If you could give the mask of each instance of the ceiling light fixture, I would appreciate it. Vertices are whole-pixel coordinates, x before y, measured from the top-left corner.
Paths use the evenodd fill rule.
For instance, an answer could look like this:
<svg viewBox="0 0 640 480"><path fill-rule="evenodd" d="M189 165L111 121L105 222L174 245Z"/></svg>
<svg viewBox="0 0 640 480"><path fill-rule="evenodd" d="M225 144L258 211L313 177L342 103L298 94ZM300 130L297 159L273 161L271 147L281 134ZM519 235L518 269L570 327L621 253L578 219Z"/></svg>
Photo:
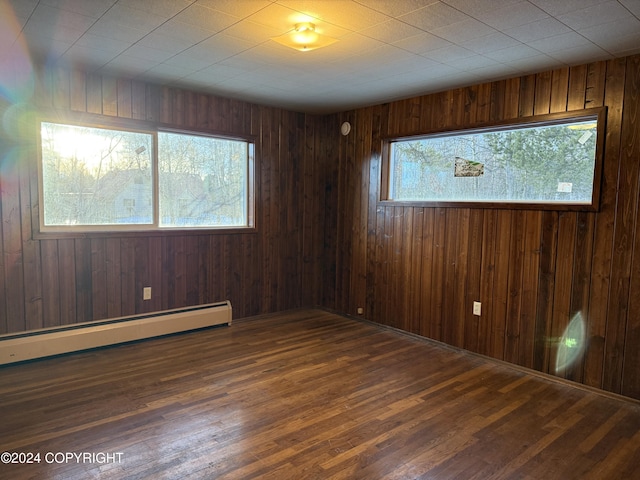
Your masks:
<svg viewBox="0 0 640 480"><path fill-rule="evenodd" d="M317 32L314 24L310 22L305 22L296 24L293 30L271 39L281 44L299 51L310 51L327 46L337 41L337 39L323 35Z"/></svg>

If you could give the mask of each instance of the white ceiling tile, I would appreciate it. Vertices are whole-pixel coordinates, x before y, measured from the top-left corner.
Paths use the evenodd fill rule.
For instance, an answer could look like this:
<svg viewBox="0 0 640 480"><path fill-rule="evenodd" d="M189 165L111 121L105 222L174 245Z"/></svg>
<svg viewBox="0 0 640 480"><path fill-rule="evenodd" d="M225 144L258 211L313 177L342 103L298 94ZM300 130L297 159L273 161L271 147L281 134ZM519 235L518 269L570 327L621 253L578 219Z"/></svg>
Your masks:
<svg viewBox="0 0 640 480"><path fill-rule="evenodd" d="M514 59L509 62L509 66L516 69L520 72L524 74L534 73L559 67L564 66L564 63L552 57L545 54L538 54L540 55L527 57L519 59Z"/></svg>
<svg viewBox="0 0 640 480"><path fill-rule="evenodd" d="M164 64L184 69L185 73L188 72L196 72L202 69L210 66L213 63L203 58L198 59L184 55L178 55L169 58L163 62Z"/></svg>
<svg viewBox="0 0 640 480"><path fill-rule="evenodd" d="M356 2L364 6L366 6L379 12L392 17L397 17L419 9L424 7L426 3L425 0L406 0L402 1L392 0L356 0ZM433 4L438 0L432 0Z"/></svg>
<svg viewBox="0 0 640 480"><path fill-rule="evenodd" d="M196 44L217 33L197 26L181 22L177 20L171 19L157 28L153 32L154 34L165 35L179 40L192 45Z"/></svg>
<svg viewBox="0 0 640 480"><path fill-rule="evenodd" d="M144 11L132 8L117 3L112 7L100 18L100 22L107 22L130 28L133 28L147 32L156 28L166 21L167 17Z"/></svg>
<svg viewBox="0 0 640 480"><path fill-rule="evenodd" d="M460 44L491 34L498 33L495 29L473 18L470 18L466 20L434 29L430 32L455 44Z"/></svg>
<svg viewBox="0 0 640 480"><path fill-rule="evenodd" d="M477 18L499 30L503 31L506 29L515 27L548 18L548 14L536 6L527 1L522 1L504 7L500 9L493 10L476 15Z"/></svg>
<svg viewBox="0 0 640 480"><path fill-rule="evenodd" d="M495 65L500 63L482 55L474 55L474 56L452 60L443 63L451 66L463 71L472 71L472 70L485 67L489 65Z"/></svg>
<svg viewBox="0 0 640 480"><path fill-rule="evenodd" d="M46 24L54 23L57 28L64 29L68 28L84 32L86 30L95 22L95 18L65 10L60 9L45 5L39 5L33 12L29 20L41 24Z"/></svg>
<svg viewBox="0 0 640 480"><path fill-rule="evenodd" d="M115 56L114 54L107 51L84 47L77 45L73 45L67 50L63 56L63 60L69 63L80 64L90 67L99 67L111 61Z"/></svg>
<svg viewBox="0 0 640 480"><path fill-rule="evenodd" d="M559 50L549 53L550 56L563 62L569 65L576 65L593 61L602 60L611 58L611 54L593 45L582 45L571 48Z"/></svg>
<svg viewBox="0 0 640 480"><path fill-rule="evenodd" d="M558 19L573 29L582 29L594 26L600 24L613 22L621 20L628 16L630 12L616 1L607 1L609 2L600 3L591 7L585 8L558 16Z"/></svg>
<svg viewBox="0 0 640 480"><path fill-rule="evenodd" d="M341 27L350 30L357 31L387 21L390 17L363 4L348 0L341 0L338 8L336 0L278 0L278 4L285 6L302 14L306 14L318 19Z"/></svg>
<svg viewBox="0 0 640 480"><path fill-rule="evenodd" d="M204 0L198 0L198 3L214 10L218 12L222 12L240 18L245 18L271 4L273 0Z"/></svg>
<svg viewBox="0 0 640 480"><path fill-rule="evenodd" d="M472 16L478 18L478 16L488 11L500 10L508 7L516 3L519 3L523 0L445 0L444 2L451 6Z"/></svg>
<svg viewBox="0 0 640 480"><path fill-rule="evenodd" d="M503 33L524 43L568 33L573 31L555 18L546 18L534 22L505 30Z"/></svg>
<svg viewBox="0 0 640 480"><path fill-rule="evenodd" d="M422 54L424 57L440 63L446 63L449 61L471 57L477 55L475 52L458 45L449 45L449 46L433 50Z"/></svg>
<svg viewBox="0 0 640 480"><path fill-rule="evenodd" d="M640 20L633 18L627 18L613 22L606 23L587 28L581 30L581 34L585 37L606 50L610 47L614 47L619 38L630 36L640 33Z"/></svg>
<svg viewBox="0 0 640 480"><path fill-rule="evenodd" d="M273 65L273 61L277 61L278 56L278 52L274 52L275 47L271 47L267 44L271 42L265 42L267 43L257 45L241 51L219 61L227 65L249 65L253 66L255 71L255 66Z"/></svg>
<svg viewBox="0 0 640 480"><path fill-rule="evenodd" d="M435 2L420 9L405 15L399 17L399 19L426 31L467 20L471 17L461 11L442 2Z"/></svg>
<svg viewBox="0 0 640 480"><path fill-rule="evenodd" d="M144 37L147 32L136 28L130 27L107 21L107 20L100 19L86 32L99 36L123 40L132 44Z"/></svg>
<svg viewBox="0 0 640 480"><path fill-rule="evenodd" d="M372 38L356 33L352 33L341 38L340 41L324 48L325 51L335 52L337 58L367 55L374 50L384 44L384 43Z"/></svg>
<svg viewBox="0 0 640 480"><path fill-rule="evenodd" d="M147 74L151 76L157 76L164 79L171 79L176 80L183 77L192 72L185 72L185 70L179 67L173 66L162 63L157 65L156 65L145 72L145 76Z"/></svg>
<svg viewBox="0 0 640 480"><path fill-rule="evenodd" d="M220 64L215 64L200 70L188 76L187 78L192 78L197 79L200 81L207 81L211 83L214 83L218 81L234 78L243 74L243 70Z"/></svg>
<svg viewBox="0 0 640 480"><path fill-rule="evenodd" d="M117 0L40 0L40 4L47 5L67 11L89 16L94 18L98 18L102 15L115 4ZM15 2L28 3L27 0L18 0Z"/></svg>
<svg viewBox="0 0 640 480"><path fill-rule="evenodd" d="M313 22L320 26L320 19L309 15L305 15L293 9L277 4L272 4L267 7L260 10L247 17L251 22L261 24L276 30L282 34L292 30L296 23L307 22Z"/></svg>
<svg viewBox="0 0 640 480"><path fill-rule="evenodd" d="M560 1L556 0L528 0L552 16L556 16L575 11L581 10L603 3L603 0L564 0Z"/></svg>
<svg viewBox="0 0 640 480"><path fill-rule="evenodd" d="M424 33L424 32L416 27L407 24L391 18L390 20L380 23L365 29L360 30L358 33L386 43L395 43L408 38Z"/></svg>
<svg viewBox="0 0 640 480"><path fill-rule="evenodd" d="M102 69L108 72L117 72L121 74L127 74L130 76L137 76L158 65L158 62L154 61L155 60L131 56L123 54L116 57L103 66Z"/></svg>
<svg viewBox="0 0 640 480"><path fill-rule="evenodd" d="M189 48L193 45L191 42L174 37L174 36L158 33L154 31L143 37L138 43L141 45L162 50L172 55L172 56L181 52Z"/></svg>
<svg viewBox="0 0 640 480"><path fill-rule="evenodd" d="M414 53L421 54L438 49L447 47L452 45L452 42L438 36L425 32L423 33L394 43L395 46Z"/></svg>
<svg viewBox="0 0 640 480"><path fill-rule="evenodd" d="M415 54L400 50L390 45L383 45L370 52L371 58L376 58L382 69L373 62L369 62L369 66L361 70L365 73L367 78L383 77L395 75L402 71L413 70L418 68L417 62L422 59Z"/></svg>
<svg viewBox="0 0 640 480"><path fill-rule="evenodd" d="M500 63L478 68L471 71L473 74L478 75L480 81L494 81L518 76L518 70L508 63Z"/></svg>
<svg viewBox="0 0 640 480"><path fill-rule="evenodd" d="M18 36L22 27L31 58L50 64L61 56L64 63L83 66L107 74L134 76L143 80L184 87L285 107L329 111L368 102L378 103L414 92L428 92L500 78L514 72L529 73L617 55L640 53L640 0L307 0L33 0L3 0L18 13L17 21L0 19L5 46L0 46L3 66L11 52L22 43ZM340 40L330 46L309 52L298 52L273 42L271 38L290 30L299 21L313 21L319 31Z"/></svg>
<svg viewBox="0 0 640 480"><path fill-rule="evenodd" d="M615 46L608 47L608 51L613 54L617 56L624 56L640 54L640 31L638 33L629 35L621 38L618 38Z"/></svg>
<svg viewBox="0 0 640 480"><path fill-rule="evenodd" d="M240 18L226 13L218 12L201 4L193 4L173 17L173 20L199 27L208 31L217 32L221 31L230 26L235 24L240 21Z"/></svg>
<svg viewBox="0 0 640 480"><path fill-rule="evenodd" d="M486 56L502 63L508 63L517 60L525 59L529 57L535 57L540 55L540 51L523 44L493 51L483 53Z"/></svg>
<svg viewBox="0 0 640 480"><path fill-rule="evenodd" d="M550 53L558 50L562 50L569 48L588 46L593 45L588 39L574 32L569 32L571 33L563 34L534 41L528 43L528 45L543 53Z"/></svg>
<svg viewBox="0 0 640 480"><path fill-rule="evenodd" d="M26 45L29 51L29 55L38 59L45 59L49 62L54 61L68 50L72 45L71 43L64 41L58 40L43 36L31 35L27 41ZM22 35L19 40L22 40Z"/></svg>
<svg viewBox="0 0 640 480"><path fill-rule="evenodd" d="M299 52L275 42L265 42L243 51L245 58L255 58L264 66L271 70L277 71L282 68L286 68L291 65L295 65L303 58L308 57L307 53L312 52ZM279 65L277 69L272 68L274 63Z"/></svg>
<svg viewBox="0 0 640 480"><path fill-rule="evenodd" d="M497 32L492 34L477 38L473 40L461 43L462 46L477 53L484 54L484 53L520 45L520 42L500 32Z"/></svg>
<svg viewBox="0 0 640 480"><path fill-rule="evenodd" d="M637 17L640 18L640 0L619 0L620 3L632 13Z"/></svg>
<svg viewBox="0 0 640 480"><path fill-rule="evenodd" d="M38 4L38 0L8 0L8 6L11 10L6 10L7 14L10 14L11 11L17 16L23 18L28 18Z"/></svg>
<svg viewBox="0 0 640 480"><path fill-rule="evenodd" d="M195 2L195 0L118 0L118 4L123 6L169 18L175 15Z"/></svg>
<svg viewBox="0 0 640 480"><path fill-rule="evenodd" d="M244 54L250 50L245 50L241 52L218 62L217 61L217 65L223 66L231 68L238 70L238 74L245 72L251 72L255 70L260 67L263 63L255 60L254 58L247 58Z"/></svg>
<svg viewBox="0 0 640 480"><path fill-rule="evenodd" d="M145 59L151 62L161 63L173 55L169 52L156 48L151 47L138 43L128 48L123 54L124 55L131 58Z"/></svg>
<svg viewBox="0 0 640 480"><path fill-rule="evenodd" d="M238 37L235 37L223 34L218 34L184 51L184 55L198 59L210 61L212 63L240 53L252 47L253 43Z"/></svg>
<svg viewBox="0 0 640 480"><path fill-rule="evenodd" d="M53 24L49 22L33 21L29 21L25 26L23 30L24 34L28 37L35 36L42 38L47 38L69 43L72 44L80 38L84 32L83 30L76 29L69 27L61 27L56 24Z"/></svg>
<svg viewBox="0 0 640 480"><path fill-rule="evenodd" d="M253 43L261 43L269 40L274 37L281 35L281 31L273 27L271 27L247 20L235 24L225 29L223 34L246 40Z"/></svg>
<svg viewBox="0 0 640 480"><path fill-rule="evenodd" d="M0 16L0 41L1 45L0 48L7 46L7 43L12 42L20 33L28 21L28 17L22 17L13 14L11 10L9 10L2 16Z"/></svg>
<svg viewBox="0 0 640 480"><path fill-rule="evenodd" d="M114 54L118 54L128 49L130 44L129 43L118 39L99 36L91 34L83 34L74 44L82 47L106 51Z"/></svg>

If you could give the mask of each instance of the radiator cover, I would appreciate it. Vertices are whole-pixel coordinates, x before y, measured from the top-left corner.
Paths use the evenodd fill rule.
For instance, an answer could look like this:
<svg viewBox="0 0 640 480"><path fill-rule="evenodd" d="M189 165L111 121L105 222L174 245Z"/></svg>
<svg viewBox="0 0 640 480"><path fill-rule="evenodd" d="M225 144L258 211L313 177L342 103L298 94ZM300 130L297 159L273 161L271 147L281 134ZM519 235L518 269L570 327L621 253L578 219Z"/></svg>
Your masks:
<svg viewBox="0 0 640 480"><path fill-rule="evenodd" d="M229 301L124 317L31 331L17 334L0 335L0 365L18 362L132 341L224 324L230 325L232 320L232 307Z"/></svg>

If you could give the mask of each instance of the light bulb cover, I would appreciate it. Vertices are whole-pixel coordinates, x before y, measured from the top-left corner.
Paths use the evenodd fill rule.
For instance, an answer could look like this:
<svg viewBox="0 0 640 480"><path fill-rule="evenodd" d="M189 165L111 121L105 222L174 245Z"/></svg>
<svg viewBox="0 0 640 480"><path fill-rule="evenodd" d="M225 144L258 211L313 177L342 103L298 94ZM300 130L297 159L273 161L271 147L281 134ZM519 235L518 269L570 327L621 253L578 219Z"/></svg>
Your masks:
<svg viewBox="0 0 640 480"><path fill-rule="evenodd" d="M317 32L314 24L310 22L297 23L292 30L282 35L273 38L271 39L285 46L304 52L314 50L335 43L337 39L323 35Z"/></svg>

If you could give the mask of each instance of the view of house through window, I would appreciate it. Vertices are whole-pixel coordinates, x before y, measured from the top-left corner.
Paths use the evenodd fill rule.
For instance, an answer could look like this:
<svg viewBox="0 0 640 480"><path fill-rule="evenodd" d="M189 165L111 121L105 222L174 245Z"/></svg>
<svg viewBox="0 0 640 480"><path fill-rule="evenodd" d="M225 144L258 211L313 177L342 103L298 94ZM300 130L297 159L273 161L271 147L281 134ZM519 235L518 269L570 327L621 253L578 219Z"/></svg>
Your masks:
<svg viewBox="0 0 640 480"><path fill-rule="evenodd" d="M247 224L247 169L248 147L247 142L208 137L163 132L159 132L158 137L160 226L185 227L208 225L242 226Z"/></svg>
<svg viewBox="0 0 640 480"><path fill-rule="evenodd" d="M149 228L236 227L249 226L249 143L245 141L191 134L168 132L140 132L41 122L41 139L40 188L42 211L41 227L45 230L116 230L120 228Z"/></svg>
<svg viewBox="0 0 640 480"><path fill-rule="evenodd" d="M597 118L577 118L551 124L538 124L480 131L445 134L398 140L389 143L389 179L388 200L403 201L538 203L591 204L596 164Z"/></svg>

